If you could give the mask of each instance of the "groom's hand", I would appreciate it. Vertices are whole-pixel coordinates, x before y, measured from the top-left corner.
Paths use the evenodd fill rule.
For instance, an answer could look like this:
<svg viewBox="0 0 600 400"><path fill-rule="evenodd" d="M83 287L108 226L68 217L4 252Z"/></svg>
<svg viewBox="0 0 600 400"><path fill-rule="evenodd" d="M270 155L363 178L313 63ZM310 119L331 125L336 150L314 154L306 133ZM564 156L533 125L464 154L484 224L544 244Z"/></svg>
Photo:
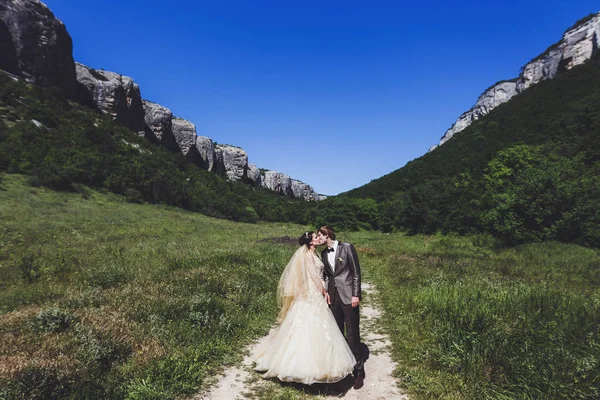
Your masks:
<svg viewBox="0 0 600 400"><path fill-rule="evenodd" d="M351 301L351 306L354 308L358 306L359 304L359 297L352 296Z"/></svg>

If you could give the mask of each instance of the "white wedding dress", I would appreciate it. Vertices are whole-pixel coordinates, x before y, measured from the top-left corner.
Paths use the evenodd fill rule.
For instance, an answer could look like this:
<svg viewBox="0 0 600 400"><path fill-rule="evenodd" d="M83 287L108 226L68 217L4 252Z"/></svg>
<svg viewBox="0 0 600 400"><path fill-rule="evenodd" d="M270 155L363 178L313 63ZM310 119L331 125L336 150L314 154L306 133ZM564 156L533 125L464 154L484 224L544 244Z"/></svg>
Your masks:
<svg viewBox="0 0 600 400"><path fill-rule="evenodd" d="M309 385L315 383L333 383L341 380L353 371L355 359L343 335L340 331L322 293L324 286L322 279L323 264L315 253L303 246L297 250L280 279L278 290L278 303L282 308L277 326L271 332L264 343L256 352L253 358L256 364L255 371L265 371L263 377L268 378L276 377L282 381L303 383Z"/></svg>

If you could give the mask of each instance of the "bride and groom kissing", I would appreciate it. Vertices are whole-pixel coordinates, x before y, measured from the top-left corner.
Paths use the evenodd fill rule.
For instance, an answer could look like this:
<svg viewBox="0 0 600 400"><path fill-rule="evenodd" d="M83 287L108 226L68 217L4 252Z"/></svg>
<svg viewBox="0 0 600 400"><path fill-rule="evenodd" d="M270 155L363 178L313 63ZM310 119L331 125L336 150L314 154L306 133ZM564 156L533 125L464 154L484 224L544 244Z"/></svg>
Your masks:
<svg viewBox="0 0 600 400"><path fill-rule="evenodd" d="M336 234L330 226L323 226L316 232L305 232L299 239L300 245L284 269L277 288L277 303L280 310L275 327L254 354L255 370L264 372L263 377L310 385L314 383L332 383L340 381L351 373L354 379L354 389L360 389L363 385L365 376L364 365L359 329L359 304L361 300L361 276L359 260L353 244L336 240ZM316 253L316 246L327 245L321 252L321 258Z"/></svg>

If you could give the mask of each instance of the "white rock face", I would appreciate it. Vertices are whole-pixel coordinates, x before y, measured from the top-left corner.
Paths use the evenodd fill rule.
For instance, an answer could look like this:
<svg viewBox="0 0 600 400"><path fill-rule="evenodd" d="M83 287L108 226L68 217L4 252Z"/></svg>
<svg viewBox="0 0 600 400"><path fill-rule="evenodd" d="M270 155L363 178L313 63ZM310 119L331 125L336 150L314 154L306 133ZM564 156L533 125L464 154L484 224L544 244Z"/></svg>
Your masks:
<svg viewBox="0 0 600 400"><path fill-rule="evenodd" d="M462 114L454 124L444 135L440 141L440 145L444 143L452 137L456 133L461 131L470 125L479 118L488 114L493 109L499 105L508 101L515 95L517 94L516 86L516 82L501 82L488 90L482 95L481 95L473 108Z"/></svg>
<svg viewBox="0 0 600 400"><path fill-rule="evenodd" d="M503 82L496 85L484 93L478 100L474 107L462 114L440 140L439 145L444 143L457 133L461 131L483 116L487 114L494 108L541 81L554 78L558 73L572 68L588 61L600 43L600 12L587 21L567 30L561 40L535 59L524 66L521 73L515 82ZM438 146L432 146L431 151Z"/></svg>
<svg viewBox="0 0 600 400"><path fill-rule="evenodd" d="M291 186L292 192L295 198L299 198L310 201L314 201L318 200L318 195L311 186L303 182L299 181L295 179L291 179Z"/></svg>
<svg viewBox="0 0 600 400"><path fill-rule="evenodd" d="M324 200L326 197L315 192L313 188L309 185L280 172L268 170L261 174L261 186L290 197L298 198L309 201L317 201Z"/></svg>
<svg viewBox="0 0 600 400"><path fill-rule="evenodd" d="M172 123L173 116L171 110L158 104L143 99L144 118L146 126L145 129L145 134L146 138L154 142L160 143L171 151L178 151L179 149L173 134Z"/></svg>
<svg viewBox="0 0 600 400"><path fill-rule="evenodd" d="M191 150L195 150L196 138L196 128L194 124L188 121L181 118L172 118L172 128L174 137L179 148L182 154L187 157Z"/></svg>
<svg viewBox="0 0 600 400"><path fill-rule="evenodd" d="M265 171L261 178L261 183L262 187L266 188L285 195L292 197L293 195L291 178L287 175L280 172L274 171Z"/></svg>
<svg viewBox="0 0 600 400"><path fill-rule="evenodd" d="M222 169L225 173L228 179L234 181L241 180L246 178L246 172L248 168L248 155L244 150L238 147L227 145L218 145L215 146L220 154L220 160L222 164Z"/></svg>
<svg viewBox="0 0 600 400"><path fill-rule="evenodd" d="M215 148L213 142L210 138L202 136L197 136L195 146L200 156L201 163L201 167L211 172L215 170L215 165L216 159Z"/></svg>
<svg viewBox="0 0 600 400"><path fill-rule="evenodd" d="M78 96L83 102L96 107L103 112L111 116L116 120L140 135L144 135L145 119L145 115L139 87L132 78L108 71L104 71L94 70L80 63L75 63L77 78L77 86Z"/></svg>
<svg viewBox="0 0 600 400"><path fill-rule="evenodd" d="M531 62L525 65L517 84L518 91L520 92L538 83L543 80L554 78L560 71L570 69L575 66L587 62L591 57L594 50L598 48L600 33L600 14L598 14L586 22L580 25L570 29L565 32L561 41L551 47L551 49L546 54Z"/></svg>
<svg viewBox="0 0 600 400"><path fill-rule="evenodd" d="M247 178L253 185L257 186L261 186L261 175L260 170L257 166L253 164L249 164L248 167L247 174Z"/></svg>

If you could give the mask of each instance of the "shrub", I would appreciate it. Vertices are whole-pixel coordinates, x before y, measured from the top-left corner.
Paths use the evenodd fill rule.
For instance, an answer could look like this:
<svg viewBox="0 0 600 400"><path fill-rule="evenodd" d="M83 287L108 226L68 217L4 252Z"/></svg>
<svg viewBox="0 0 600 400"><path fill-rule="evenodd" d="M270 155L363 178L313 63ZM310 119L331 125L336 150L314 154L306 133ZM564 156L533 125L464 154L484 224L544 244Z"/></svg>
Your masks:
<svg viewBox="0 0 600 400"><path fill-rule="evenodd" d="M63 332L72 326L77 322L78 318L64 310L57 308L52 308L44 310L37 313L33 319L28 322L31 329L44 332Z"/></svg>

